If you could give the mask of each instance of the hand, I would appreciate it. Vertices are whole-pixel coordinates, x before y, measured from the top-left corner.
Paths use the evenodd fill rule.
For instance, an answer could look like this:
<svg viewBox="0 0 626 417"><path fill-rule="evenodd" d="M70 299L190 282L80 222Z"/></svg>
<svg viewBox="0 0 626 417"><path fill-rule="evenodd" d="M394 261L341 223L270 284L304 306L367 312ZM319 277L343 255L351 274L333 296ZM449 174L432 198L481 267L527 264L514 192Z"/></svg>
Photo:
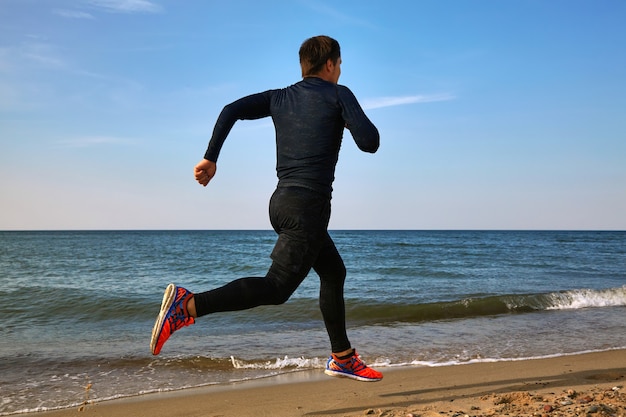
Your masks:
<svg viewBox="0 0 626 417"><path fill-rule="evenodd" d="M211 180L214 176L216 172L216 163L206 159L204 159L195 166L194 171L194 175L197 182L205 187Z"/></svg>

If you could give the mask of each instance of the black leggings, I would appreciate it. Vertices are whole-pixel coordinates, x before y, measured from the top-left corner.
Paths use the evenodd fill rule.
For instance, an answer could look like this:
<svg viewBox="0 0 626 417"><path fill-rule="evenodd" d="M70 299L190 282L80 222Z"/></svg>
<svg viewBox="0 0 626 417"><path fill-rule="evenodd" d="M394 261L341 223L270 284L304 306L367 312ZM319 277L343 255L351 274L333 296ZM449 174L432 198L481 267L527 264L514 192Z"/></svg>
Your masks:
<svg viewBox="0 0 626 417"><path fill-rule="evenodd" d="M273 228L278 234L278 239L271 255L272 263L265 277L250 277L237 279L222 287L194 295L198 317L217 312L244 310L262 305L276 305L285 303L313 268L320 278L320 289L319 304L330 340L332 352L341 352L352 348L346 333L343 291L346 271L343 261L327 231L330 214L330 199L314 191L300 187L278 187L270 201L270 218Z"/></svg>

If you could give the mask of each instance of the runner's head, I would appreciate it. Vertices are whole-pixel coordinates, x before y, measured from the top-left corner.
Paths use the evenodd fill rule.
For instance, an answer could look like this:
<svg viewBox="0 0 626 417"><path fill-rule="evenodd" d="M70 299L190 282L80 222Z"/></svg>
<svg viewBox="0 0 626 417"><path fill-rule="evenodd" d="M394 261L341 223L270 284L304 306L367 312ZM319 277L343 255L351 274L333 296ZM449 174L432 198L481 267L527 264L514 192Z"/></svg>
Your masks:
<svg viewBox="0 0 626 417"><path fill-rule="evenodd" d="M318 76L329 81L337 83L340 73L341 56L339 43L334 39L323 35L310 38L304 41L299 50L300 63L303 77L312 76Z"/></svg>

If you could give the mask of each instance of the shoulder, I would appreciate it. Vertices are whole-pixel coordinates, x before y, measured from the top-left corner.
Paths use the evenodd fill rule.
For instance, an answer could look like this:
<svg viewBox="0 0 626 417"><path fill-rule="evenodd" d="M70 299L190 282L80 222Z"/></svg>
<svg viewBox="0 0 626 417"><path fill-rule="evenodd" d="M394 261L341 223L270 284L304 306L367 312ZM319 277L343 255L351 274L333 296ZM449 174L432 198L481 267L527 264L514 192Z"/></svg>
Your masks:
<svg viewBox="0 0 626 417"><path fill-rule="evenodd" d="M337 94L340 99L345 100L356 100L356 98L352 91L346 86L345 85L337 84L336 87Z"/></svg>
<svg viewBox="0 0 626 417"><path fill-rule="evenodd" d="M339 84L336 84L336 86L337 90L343 92L347 93L352 94L352 92L347 86Z"/></svg>

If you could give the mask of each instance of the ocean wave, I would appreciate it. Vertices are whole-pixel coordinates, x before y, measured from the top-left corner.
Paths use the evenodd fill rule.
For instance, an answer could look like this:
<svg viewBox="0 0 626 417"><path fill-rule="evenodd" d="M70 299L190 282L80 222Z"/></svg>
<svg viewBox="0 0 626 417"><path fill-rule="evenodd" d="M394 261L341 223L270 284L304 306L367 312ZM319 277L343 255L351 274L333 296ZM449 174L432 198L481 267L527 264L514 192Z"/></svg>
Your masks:
<svg viewBox="0 0 626 417"><path fill-rule="evenodd" d="M391 322L404 323L412 323L426 321L453 319L459 319L506 314L520 314L541 311L626 306L626 286L616 288L602 289L581 289L541 294L516 294L474 297L444 302L424 303L413 304L409 303L383 303L369 302L365 303L352 301L347 302L347 314L351 319L370 324L383 324Z"/></svg>
<svg viewBox="0 0 626 417"><path fill-rule="evenodd" d="M346 316L351 323L359 325L371 325L395 323L411 323L440 320L459 319L506 314L521 314L542 311L564 310L626 306L626 286L604 289L578 289L558 292L527 294L478 295L455 300L424 303L410 298L381 300L357 298L346 298ZM73 292L71 302L67 302L67 290L39 288L26 293L3 294L0 290L0 299L6 300L0 306L0 314L21 314L27 322L41 324L64 321L95 323L110 320L126 320L131 317L140 320L151 321L158 312L158 300L129 293L104 294L93 291ZM313 298L295 298L280 306L262 306L250 311L234 312L214 317L225 325L237 324L235 331L240 331L242 326L258 325L262 323L278 323L289 324L316 323L321 320L318 300ZM36 305L28 302L32 298L42 301Z"/></svg>

